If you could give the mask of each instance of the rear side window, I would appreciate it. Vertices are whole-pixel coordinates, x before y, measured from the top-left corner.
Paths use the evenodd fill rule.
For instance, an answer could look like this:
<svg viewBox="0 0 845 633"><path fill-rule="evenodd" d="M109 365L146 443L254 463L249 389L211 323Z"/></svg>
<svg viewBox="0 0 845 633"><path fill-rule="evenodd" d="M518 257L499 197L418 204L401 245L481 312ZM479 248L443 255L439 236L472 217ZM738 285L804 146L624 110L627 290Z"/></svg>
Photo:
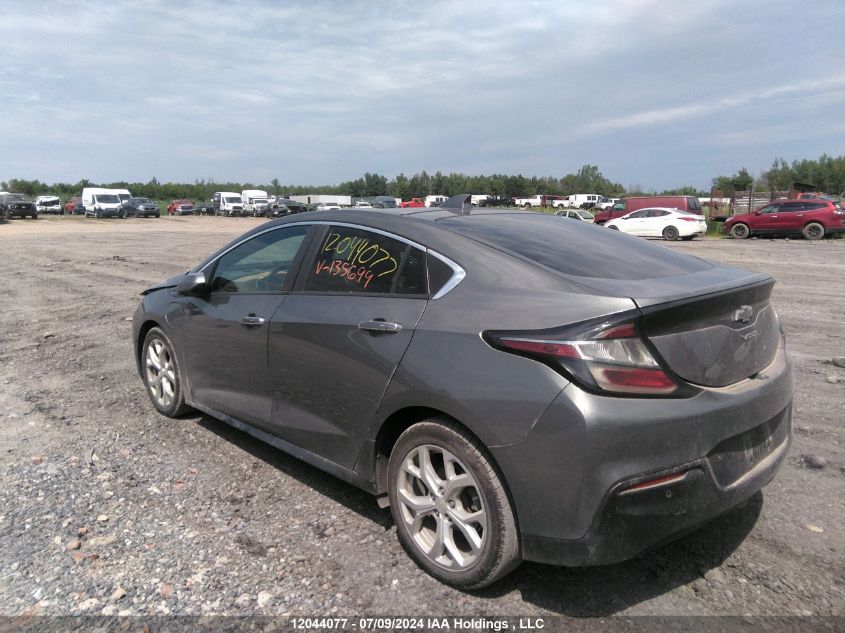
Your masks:
<svg viewBox="0 0 845 633"><path fill-rule="evenodd" d="M438 220L437 225L500 250L511 253L565 275L592 278L621 279L649 279L688 274L713 268L708 262L658 245L586 222L561 222L553 216L527 213L515 214L463 216Z"/></svg>
<svg viewBox="0 0 845 633"><path fill-rule="evenodd" d="M426 253L399 240L363 229L331 226L326 234L310 267L304 290L310 292L316 292L418 295L428 295Z"/></svg>

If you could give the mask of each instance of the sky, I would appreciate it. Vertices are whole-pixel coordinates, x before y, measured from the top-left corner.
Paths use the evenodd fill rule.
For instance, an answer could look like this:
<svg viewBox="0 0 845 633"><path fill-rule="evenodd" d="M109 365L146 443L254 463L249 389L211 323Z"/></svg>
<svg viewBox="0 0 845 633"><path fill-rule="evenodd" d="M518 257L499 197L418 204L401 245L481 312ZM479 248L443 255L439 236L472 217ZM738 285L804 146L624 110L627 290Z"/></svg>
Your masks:
<svg viewBox="0 0 845 633"><path fill-rule="evenodd" d="M688 1L612 0L603 1L345 0L205 2L4 0L0 20L0 179L21 178L53 182L147 182L193 182L198 179L260 183L335 184L373 171L390 177L424 170L476 174L501 173L561 177L585 164L597 164L605 176L628 187L661 189L685 185L708 189L712 178L745 167L757 175L780 156L788 160L845 154L845 1Z"/></svg>

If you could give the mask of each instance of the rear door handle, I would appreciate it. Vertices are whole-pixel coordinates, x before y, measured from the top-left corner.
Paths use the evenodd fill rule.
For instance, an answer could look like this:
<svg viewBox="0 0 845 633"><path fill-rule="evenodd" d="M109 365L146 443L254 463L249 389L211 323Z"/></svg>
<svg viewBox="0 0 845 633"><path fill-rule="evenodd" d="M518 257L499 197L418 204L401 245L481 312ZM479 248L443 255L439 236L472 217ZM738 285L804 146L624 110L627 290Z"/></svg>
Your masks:
<svg viewBox="0 0 845 633"><path fill-rule="evenodd" d="M400 323L390 322L378 319L364 322L358 324L359 329L365 331L375 333L394 333L398 332L402 329L402 325Z"/></svg>
<svg viewBox="0 0 845 633"><path fill-rule="evenodd" d="M242 316L239 321L241 325L250 326L261 326L266 322L265 318L250 314L251 315Z"/></svg>

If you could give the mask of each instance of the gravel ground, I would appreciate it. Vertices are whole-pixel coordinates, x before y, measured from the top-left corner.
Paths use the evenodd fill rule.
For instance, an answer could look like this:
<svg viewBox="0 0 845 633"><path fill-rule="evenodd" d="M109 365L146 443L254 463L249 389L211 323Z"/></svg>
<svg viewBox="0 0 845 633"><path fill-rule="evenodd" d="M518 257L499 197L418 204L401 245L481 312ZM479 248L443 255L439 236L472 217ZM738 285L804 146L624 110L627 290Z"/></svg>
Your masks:
<svg viewBox="0 0 845 633"><path fill-rule="evenodd" d="M845 530L843 424L845 417L845 370L831 363L833 356L845 356L845 239L812 244L801 240L700 240L675 246L681 250L776 275L775 298L796 364L795 439L788 461L774 482L744 506L683 539L625 564L570 570L528 563L492 588L469 594L443 586L420 571L404 554L396 539L388 510L380 510L370 496L210 418L197 415L173 422L158 415L148 401L130 355L130 318L146 285L188 268L223 243L256 224L256 220L195 217L113 221L63 217L0 225L0 291L3 297L0 339L0 615L27 614L253 614L270 615L477 614L599 616L618 615L845 615Z"/></svg>

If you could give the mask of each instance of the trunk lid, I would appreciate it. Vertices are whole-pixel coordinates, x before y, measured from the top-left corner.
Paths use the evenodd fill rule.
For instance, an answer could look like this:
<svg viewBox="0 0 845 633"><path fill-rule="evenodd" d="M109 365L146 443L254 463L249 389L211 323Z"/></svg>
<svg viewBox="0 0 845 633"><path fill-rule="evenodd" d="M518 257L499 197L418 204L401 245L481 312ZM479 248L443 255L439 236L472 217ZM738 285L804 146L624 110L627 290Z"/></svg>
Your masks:
<svg viewBox="0 0 845 633"><path fill-rule="evenodd" d="M781 339L780 325L770 298L774 280L770 278L760 282L702 296L700 295L642 309L644 335L656 349L671 370L688 382L707 387L724 387L752 376L766 367L773 361Z"/></svg>
<svg viewBox="0 0 845 633"><path fill-rule="evenodd" d="M583 289L593 293L632 298L643 315L643 334L663 359L667 367L685 381L705 387L724 387L754 375L772 362L781 340L780 323L770 299L775 280L769 275L713 263L712 267L692 273L651 279L578 279Z"/></svg>

